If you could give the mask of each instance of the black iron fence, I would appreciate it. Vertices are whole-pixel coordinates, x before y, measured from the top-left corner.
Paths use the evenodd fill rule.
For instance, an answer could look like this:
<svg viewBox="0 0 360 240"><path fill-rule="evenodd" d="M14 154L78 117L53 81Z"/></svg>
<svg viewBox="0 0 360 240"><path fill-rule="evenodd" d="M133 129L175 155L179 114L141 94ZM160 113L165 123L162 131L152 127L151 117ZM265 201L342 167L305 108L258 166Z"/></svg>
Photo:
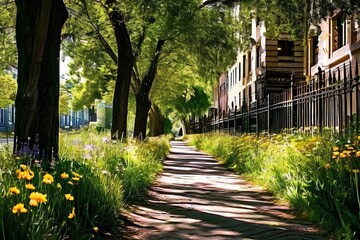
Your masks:
<svg viewBox="0 0 360 240"><path fill-rule="evenodd" d="M291 87L283 90L281 93L269 94L263 99L257 99L249 104L249 99L244 100L242 106L238 109L229 109L220 113L215 111L211 116L191 117L190 124L192 132L197 133L202 133L212 131L223 131L236 134L254 132L258 134L262 132L296 131L311 132L315 131L321 134L325 128L335 134L359 134L360 129L359 120L360 109L359 90L360 81L359 78L359 65L356 59L355 64L347 63L337 68L323 71L319 68L317 74L310 81L294 84L294 74L291 79Z"/></svg>

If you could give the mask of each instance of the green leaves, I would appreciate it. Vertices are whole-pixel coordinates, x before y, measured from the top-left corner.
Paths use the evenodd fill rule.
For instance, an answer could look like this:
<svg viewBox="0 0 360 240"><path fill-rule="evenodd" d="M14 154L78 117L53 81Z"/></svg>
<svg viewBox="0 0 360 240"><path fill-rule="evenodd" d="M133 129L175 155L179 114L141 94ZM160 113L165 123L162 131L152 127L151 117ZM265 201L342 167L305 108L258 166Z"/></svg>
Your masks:
<svg viewBox="0 0 360 240"><path fill-rule="evenodd" d="M7 74L5 75L0 75L0 87L1 85L0 92L0 108L2 108L14 103L16 95L17 87L17 83L16 81L11 75Z"/></svg>
<svg viewBox="0 0 360 240"><path fill-rule="evenodd" d="M15 38L15 21L16 17L15 2L8 0L0 0L0 42L1 46L0 53L0 71L7 70L11 66L16 66L17 62L17 56Z"/></svg>

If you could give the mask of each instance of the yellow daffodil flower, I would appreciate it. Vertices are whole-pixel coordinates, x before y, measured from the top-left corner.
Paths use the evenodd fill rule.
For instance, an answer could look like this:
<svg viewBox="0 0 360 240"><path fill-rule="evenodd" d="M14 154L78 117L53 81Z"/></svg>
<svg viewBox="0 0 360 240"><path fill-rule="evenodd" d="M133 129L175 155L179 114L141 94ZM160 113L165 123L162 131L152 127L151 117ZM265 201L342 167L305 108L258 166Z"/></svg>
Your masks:
<svg viewBox="0 0 360 240"><path fill-rule="evenodd" d="M54 179L50 174L46 173L43 177L43 182L46 184L51 184L54 180Z"/></svg>
<svg viewBox="0 0 360 240"><path fill-rule="evenodd" d="M65 179L69 178L69 175L68 174L64 172L65 173L63 173L59 176L63 179Z"/></svg>
<svg viewBox="0 0 360 240"><path fill-rule="evenodd" d="M69 181L68 182L69 185L74 185L73 182Z"/></svg>
<svg viewBox="0 0 360 240"><path fill-rule="evenodd" d="M25 171L26 175L25 173L25 177L29 182L34 176L34 172L32 170L28 169L29 170Z"/></svg>
<svg viewBox="0 0 360 240"><path fill-rule="evenodd" d="M339 147L335 146L331 148L333 149L331 150L335 151L339 151Z"/></svg>
<svg viewBox="0 0 360 240"><path fill-rule="evenodd" d="M38 202L39 203L45 203L47 202L47 198L46 200L47 195L45 194L40 193L36 192L32 192L29 197L32 200L34 200Z"/></svg>
<svg viewBox="0 0 360 240"><path fill-rule="evenodd" d="M75 217L75 206L74 208L73 206L72 211L68 216L69 219L71 219Z"/></svg>
<svg viewBox="0 0 360 240"><path fill-rule="evenodd" d="M34 184L29 183L27 184L25 184L25 188L28 189L33 190L36 188L32 185Z"/></svg>
<svg viewBox="0 0 360 240"><path fill-rule="evenodd" d="M16 205L12 208L12 212L13 214L20 213L25 213L28 211L26 210L28 209L24 208L24 204L20 203Z"/></svg>
<svg viewBox="0 0 360 240"><path fill-rule="evenodd" d="M14 194L19 194L20 192L20 190L16 187L11 187L10 190L11 193Z"/></svg>
<svg viewBox="0 0 360 240"><path fill-rule="evenodd" d="M23 164L21 164L20 167L24 172L27 168L27 166Z"/></svg>
<svg viewBox="0 0 360 240"><path fill-rule="evenodd" d="M62 187L60 183L57 183L57 188L61 189Z"/></svg>
<svg viewBox="0 0 360 240"><path fill-rule="evenodd" d="M29 181L34 177L34 172L32 170L28 169L24 171L22 171L18 169L17 171L16 169L17 178L20 179L25 179Z"/></svg>
<svg viewBox="0 0 360 240"><path fill-rule="evenodd" d="M79 174L75 172L72 172L73 176L78 178L82 178L82 175Z"/></svg>
<svg viewBox="0 0 360 240"><path fill-rule="evenodd" d="M74 197L70 194L65 194L65 198L70 201L73 201L74 199Z"/></svg>
<svg viewBox="0 0 360 240"><path fill-rule="evenodd" d="M330 163L326 163L325 165L325 169L330 169L331 168L331 164Z"/></svg>
<svg viewBox="0 0 360 240"><path fill-rule="evenodd" d="M341 152L348 156L350 156L351 152L352 151L347 150L343 150L345 151Z"/></svg>
<svg viewBox="0 0 360 240"><path fill-rule="evenodd" d="M77 181L79 181L81 179L77 177L73 177L72 180Z"/></svg>
<svg viewBox="0 0 360 240"><path fill-rule="evenodd" d="M93 227L93 230L97 233L99 229L97 228L99 227Z"/></svg>

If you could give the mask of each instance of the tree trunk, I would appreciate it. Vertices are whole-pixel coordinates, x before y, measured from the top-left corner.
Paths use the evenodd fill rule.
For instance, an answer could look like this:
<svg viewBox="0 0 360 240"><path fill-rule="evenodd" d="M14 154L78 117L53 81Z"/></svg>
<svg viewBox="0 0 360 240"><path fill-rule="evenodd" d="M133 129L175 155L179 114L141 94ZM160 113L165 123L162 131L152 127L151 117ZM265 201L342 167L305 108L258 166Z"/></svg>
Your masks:
<svg viewBox="0 0 360 240"><path fill-rule="evenodd" d="M58 158L59 111L59 61L61 37L61 30L68 16L68 13L62 0L16 0L17 11L16 28L16 37L18 52L18 90L15 104L16 108L15 137L14 152L23 150L26 150L25 146L31 150L37 151L34 144L38 145L39 150L38 154L40 158L45 159L44 163L48 163L52 157Z"/></svg>
<svg viewBox="0 0 360 240"><path fill-rule="evenodd" d="M181 125L183 136L187 134L190 134L190 124L188 120L186 119L188 118L182 118L181 121Z"/></svg>
<svg viewBox="0 0 360 240"><path fill-rule="evenodd" d="M158 40L154 57L151 62L150 66L147 73L143 79L141 83L140 89L136 95L136 111L134 131L134 137L138 138L138 139L142 140L146 138L146 127L148 114L151 106L151 102L149 98L149 94L154 80L156 75L158 63L162 47L166 40Z"/></svg>
<svg viewBox="0 0 360 240"><path fill-rule="evenodd" d="M130 39L122 13L118 10L115 10L111 12L110 11L109 16L113 26L115 35L117 42L118 51L117 72L117 76L114 93L113 102L113 111L112 124L111 131L112 139L122 139L126 138L127 134L127 126L128 104L128 98L130 89L131 77L133 67L134 63L134 58Z"/></svg>
<svg viewBox="0 0 360 240"><path fill-rule="evenodd" d="M163 134L164 134L164 130L165 120L164 116L162 115L158 106L154 104L153 103L150 109L149 117L150 123L150 127L149 136L159 136Z"/></svg>

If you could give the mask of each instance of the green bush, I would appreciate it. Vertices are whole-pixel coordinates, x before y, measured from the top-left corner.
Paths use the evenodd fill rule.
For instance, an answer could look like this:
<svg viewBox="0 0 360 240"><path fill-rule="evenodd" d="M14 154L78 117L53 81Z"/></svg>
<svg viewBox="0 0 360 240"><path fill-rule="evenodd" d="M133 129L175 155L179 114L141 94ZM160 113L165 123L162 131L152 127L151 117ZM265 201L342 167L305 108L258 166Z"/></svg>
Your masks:
<svg viewBox="0 0 360 240"><path fill-rule="evenodd" d="M230 168L263 186L281 198L286 199L298 213L312 220L319 222L327 229L335 232L337 237L343 239L360 239L360 213L359 180L360 158L360 144L358 138L354 138L351 144L324 137L315 136L278 134L257 137L253 135L231 136L225 134L217 133L215 134L195 135L191 137L191 142L198 148L212 155L225 165Z"/></svg>

